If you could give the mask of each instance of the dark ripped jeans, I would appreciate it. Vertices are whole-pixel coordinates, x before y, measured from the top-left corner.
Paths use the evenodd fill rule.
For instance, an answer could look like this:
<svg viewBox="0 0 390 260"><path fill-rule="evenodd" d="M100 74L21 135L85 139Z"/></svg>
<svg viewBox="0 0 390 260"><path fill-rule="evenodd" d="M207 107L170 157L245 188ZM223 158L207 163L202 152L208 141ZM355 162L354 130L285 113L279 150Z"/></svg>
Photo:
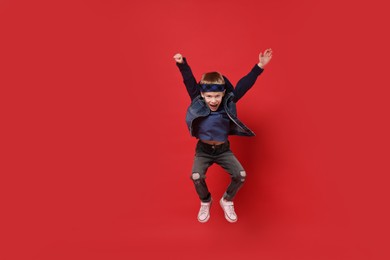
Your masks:
<svg viewBox="0 0 390 260"><path fill-rule="evenodd" d="M198 141L196 148L196 152L192 169L191 178L194 184L199 197L202 202L211 202L211 195L205 181L207 169L213 164L215 163L219 165L230 174L231 182L223 196L225 200L232 201L234 198L237 192L242 186L246 177L246 173L242 166L230 149L230 143L228 141L220 145L211 145Z"/></svg>

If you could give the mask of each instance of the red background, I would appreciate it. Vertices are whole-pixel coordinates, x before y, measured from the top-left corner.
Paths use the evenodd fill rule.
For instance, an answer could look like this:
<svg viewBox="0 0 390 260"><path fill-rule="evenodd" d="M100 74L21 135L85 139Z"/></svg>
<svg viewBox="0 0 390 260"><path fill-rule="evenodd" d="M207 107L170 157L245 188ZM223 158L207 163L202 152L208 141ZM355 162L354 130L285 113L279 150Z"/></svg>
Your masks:
<svg viewBox="0 0 390 260"><path fill-rule="evenodd" d="M382 1L308 1L212 0L190 1L21 1L1 0L0 5L0 26L1 186L0 259L344 259L389 259L389 134L389 67L388 10ZM258 53L267 48L274 49L273 59L252 89L239 104L239 117L258 134L255 138L231 137L232 148L248 172L247 182L235 200L239 223L227 224L219 206L215 202L208 224L199 224L196 219L199 202L189 177L196 140L190 137L183 120L189 100L172 57L177 51L186 56L197 78L205 71L219 70L235 84L258 60ZM217 202L230 179L221 169L213 166L208 173L209 188Z"/></svg>

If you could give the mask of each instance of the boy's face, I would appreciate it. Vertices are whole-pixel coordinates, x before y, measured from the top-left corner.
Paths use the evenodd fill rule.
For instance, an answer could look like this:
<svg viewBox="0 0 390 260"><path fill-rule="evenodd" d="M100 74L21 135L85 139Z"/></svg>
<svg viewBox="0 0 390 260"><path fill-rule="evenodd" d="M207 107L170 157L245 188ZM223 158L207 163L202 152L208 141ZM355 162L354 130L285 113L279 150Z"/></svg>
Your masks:
<svg viewBox="0 0 390 260"><path fill-rule="evenodd" d="M216 111L219 107L222 101L222 99L225 93L225 91L221 92L201 92L201 95L204 99L206 104L207 104L211 111Z"/></svg>

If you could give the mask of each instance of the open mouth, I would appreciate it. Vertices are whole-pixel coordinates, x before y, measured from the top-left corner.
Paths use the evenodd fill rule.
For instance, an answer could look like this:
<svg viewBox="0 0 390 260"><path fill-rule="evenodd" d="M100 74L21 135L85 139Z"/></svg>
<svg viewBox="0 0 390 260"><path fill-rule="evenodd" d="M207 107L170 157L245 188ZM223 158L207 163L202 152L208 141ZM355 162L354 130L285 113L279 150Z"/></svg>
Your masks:
<svg viewBox="0 0 390 260"><path fill-rule="evenodd" d="M210 108L213 109L217 109L218 107L218 105L211 105L210 103Z"/></svg>

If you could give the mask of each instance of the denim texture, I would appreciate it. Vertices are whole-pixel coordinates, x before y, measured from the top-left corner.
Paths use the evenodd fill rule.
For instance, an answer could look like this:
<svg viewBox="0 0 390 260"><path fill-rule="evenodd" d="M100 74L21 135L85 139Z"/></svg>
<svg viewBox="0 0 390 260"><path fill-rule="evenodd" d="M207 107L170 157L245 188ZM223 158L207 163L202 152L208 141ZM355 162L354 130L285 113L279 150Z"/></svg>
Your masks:
<svg viewBox="0 0 390 260"><path fill-rule="evenodd" d="M211 145L198 141L196 148L196 151L192 169L191 180L193 181L197 194L202 202L211 202L211 196L206 183L206 173L208 168L215 163L221 166L231 177L231 181L223 196L227 201L232 201L238 191L244 183L246 176L245 171L240 163L231 150L229 141L226 142L220 145Z"/></svg>
<svg viewBox="0 0 390 260"><path fill-rule="evenodd" d="M223 103L223 107L232 123L230 124L229 135L250 136L255 136L254 132L251 130L239 120L237 116L236 105L233 101L234 97L234 93L229 93L225 95L222 101ZM205 103L204 99L200 96L197 96L191 103L187 110L186 117L186 123L191 135L195 136L194 126L196 126L196 119L203 117L205 117L209 115L211 111Z"/></svg>

